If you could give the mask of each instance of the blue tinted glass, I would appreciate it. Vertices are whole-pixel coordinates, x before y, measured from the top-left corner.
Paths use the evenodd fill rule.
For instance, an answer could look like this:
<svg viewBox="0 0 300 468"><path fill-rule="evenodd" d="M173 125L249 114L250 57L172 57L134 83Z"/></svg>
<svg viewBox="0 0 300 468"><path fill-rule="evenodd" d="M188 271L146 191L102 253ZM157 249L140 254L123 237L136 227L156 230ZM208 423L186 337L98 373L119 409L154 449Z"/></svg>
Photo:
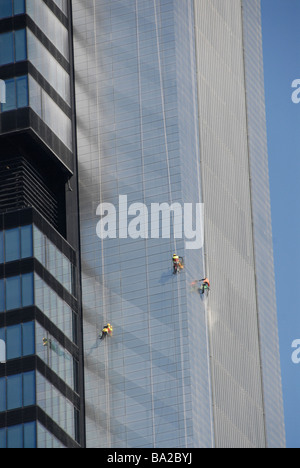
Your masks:
<svg viewBox="0 0 300 468"><path fill-rule="evenodd" d="M14 15L16 15L20 14L25 13L25 0L14 0Z"/></svg>
<svg viewBox="0 0 300 468"><path fill-rule="evenodd" d="M34 405L35 403L35 373L33 370L32 372L24 373L23 376L23 406L27 406Z"/></svg>
<svg viewBox="0 0 300 468"><path fill-rule="evenodd" d="M7 377L7 408L8 410L17 408L22 407L22 376L20 373L19 375L15 375Z"/></svg>
<svg viewBox="0 0 300 468"><path fill-rule="evenodd" d="M0 65L2 65L15 62L14 61L14 57L13 36L13 32L9 32L0 35Z"/></svg>
<svg viewBox="0 0 300 468"><path fill-rule="evenodd" d="M0 449L2 448L6 448L6 429L4 428L5 429L0 429Z"/></svg>
<svg viewBox="0 0 300 468"><path fill-rule="evenodd" d="M12 0L1 0L0 5L0 18L12 17Z"/></svg>
<svg viewBox="0 0 300 468"><path fill-rule="evenodd" d="M23 341L22 339L23 347L22 354L23 356L27 356L35 353L35 345L34 326L34 322L23 323Z"/></svg>
<svg viewBox="0 0 300 468"><path fill-rule="evenodd" d="M16 326L7 327L7 338L6 345L7 359L12 359L16 358L21 357L22 353L21 329L21 325L14 325Z"/></svg>
<svg viewBox="0 0 300 468"><path fill-rule="evenodd" d="M4 261L4 251L3 240L4 236L3 235L3 231L1 231L0 234L0 263L3 263Z"/></svg>
<svg viewBox="0 0 300 468"><path fill-rule="evenodd" d="M6 341L5 334L5 328L1 328L0 331L0 340Z"/></svg>
<svg viewBox="0 0 300 468"><path fill-rule="evenodd" d="M5 308L5 303L4 286L4 280L0 280L0 312L4 312Z"/></svg>
<svg viewBox="0 0 300 468"><path fill-rule="evenodd" d="M16 309L21 307L21 282L20 277L12 277L6 279L6 309L9 310Z"/></svg>
<svg viewBox="0 0 300 468"><path fill-rule="evenodd" d="M27 30L24 29L15 31L15 61L21 61L26 60L27 56L26 32L26 31Z"/></svg>
<svg viewBox="0 0 300 468"><path fill-rule="evenodd" d="M29 226L25 226L21 227L21 258L25 258L32 257L33 253L33 248L32 231L32 227L31 225Z"/></svg>
<svg viewBox="0 0 300 468"><path fill-rule="evenodd" d="M4 112L16 109L16 98L15 83L15 79L11 79L9 80L5 80L6 92L6 102L5 104L1 104L1 108L2 112Z"/></svg>
<svg viewBox="0 0 300 468"><path fill-rule="evenodd" d="M28 423L24 424L24 448L36 448L36 423L34 422L30 422L32 423Z"/></svg>
<svg viewBox="0 0 300 468"><path fill-rule="evenodd" d="M30 273L22 276L22 307L26 307L32 305L33 305L34 301L33 284L33 275L34 274Z"/></svg>
<svg viewBox="0 0 300 468"><path fill-rule="evenodd" d="M8 427L7 430L7 448L23 448L23 429L22 425L17 425L19 426Z"/></svg>
<svg viewBox="0 0 300 468"><path fill-rule="evenodd" d="M27 76L22 77L16 78L16 84L17 102L17 106L18 108L27 107L28 105L28 81Z"/></svg>
<svg viewBox="0 0 300 468"><path fill-rule="evenodd" d="M6 411L6 381L5 377L1 378L0 379L0 412Z"/></svg>
<svg viewBox="0 0 300 468"><path fill-rule="evenodd" d="M8 262L16 260L20 258L20 239L19 228L9 230L5 231L5 261Z"/></svg>

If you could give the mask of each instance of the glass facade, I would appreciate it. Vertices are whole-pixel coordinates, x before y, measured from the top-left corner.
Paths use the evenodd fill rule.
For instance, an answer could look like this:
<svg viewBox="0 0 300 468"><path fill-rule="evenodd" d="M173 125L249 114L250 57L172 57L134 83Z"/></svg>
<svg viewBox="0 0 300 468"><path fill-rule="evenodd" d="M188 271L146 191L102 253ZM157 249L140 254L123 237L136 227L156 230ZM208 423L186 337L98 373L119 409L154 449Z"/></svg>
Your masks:
<svg viewBox="0 0 300 468"><path fill-rule="evenodd" d="M0 19L6 18L25 13L25 0L2 0L1 2L0 15Z"/></svg>
<svg viewBox="0 0 300 468"><path fill-rule="evenodd" d="M2 362L0 369L0 447L77 448L84 445L82 338L79 333L81 312L78 267L78 210L76 158L73 136L75 115L73 81L73 57L71 51L71 0L0 0L0 82L3 93L0 105L0 131L2 157L0 163L0 180L2 189L0 197L0 327Z"/></svg>
<svg viewBox="0 0 300 468"><path fill-rule="evenodd" d="M81 2L75 0L73 4L75 51L75 68L77 72L77 98L81 235L84 324L86 402L90 410L87 415L87 443L90 447L210 447L212 443L212 429L206 319L204 305L199 295L191 292L190 282L204 276L202 248L193 252L186 249L184 239L174 238L173 226L169 237L150 238L150 214L148 220L149 234L134 232L131 237L117 228L115 238L98 239L95 229L99 220L96 214L99 203L111 203L120 214L119 196L127 195L128 208L134 203L144 204L150 212L151 204L168 204L201 203L201 195L195 54L193 35L194 26L193 3L189 1L160 0L116 1ZM186 269L179 277L172 274L172 256L175 251L185 259ZM97 340L99 331L108 320L114 327L113 339L103 342ZM95 19L102 17L100 29Z"/></svg>
<svg viewBox="0 0 300 468"><path fill-rule="evenodd" d="M86 400L89 410L86 422L88 447L268 447L264 411L264 397L271 401L270 393L264 392L261 368L261 349L267 346L267 338L259 335L254 249L252 207L247 126L243 25L242 2L175 0L105 0L81 2L73 0L73 9L76 82L76 96L80 199ZM139 213L129 208L145 206L150 210L151 203L179 204L204 202L205 246L197 250L189 250L183 239L153 238L144 226L150 226L151 220L143 218L136 230L137 220L131 218ZM114 207L117 216L112 235L100 236L97 226L105 202ZM205 301L191 286L193 280L209 275L213 288ZM174 252L184 257L185 270L178 278L171 275L171 257ZM113 339L100 343L97 339L99 331L108 320L114 327ZM247 6L254 13L259 2L246 2ZM271 312L273 325L276 329L276 316ZM127 207L119 201L126 196ZM125 219L129 229L120 222Z"/></svg>
<svg viewBox="0 0 300 468"><path fill-rule="evenodd" d="M70 304L76 305L74 279L75 267L67 256L72 256L71 247L56 233L45 234L35 223L0 229L0 268L4 267L0 272L0 340L5 341L5 359L7 367L19 360L27 360L35 357L48 368L48 378L36 369L21 373L3 373L3 367L0 368L0 422L2 413L13 411L22 411L26 408L37 406L52 420L56 423L70 440L78 440L79 407L75 403L79 389L79 366L78 353L75 348L77 341L77 313ZM37 422L32 421L31 426L21 425L0 427L0 447L65 447L69 442L61 442L40 423L37 432ZM21 269L23 264L31 265L32 269L38 268L39 274L34 271L14 275L2 274L8 267L11 271ZM49 377L49 373L55 375L54 384ZM5 214L1 224L6 227ZM48 229L43 220L44 229ZM29 361L33 367L35 361Z"/></svg>
<svg viewBox="0 0 300 468"><path fill-rule="evenodd" d="M285 448L285 429L284 425L280 361L275 286L271 213L269 186L268 161L265 109L261 23L261 10L259 1L249 2L243 0L243 8L244 26L243 33L245 48L245 75L247 90L247 109L249 153L250 159L252 207L254 231L254 245L256 276L257 300L261 341L261 362L262 366L265 409L266 433L267 444L269 448Z"/></svg>
<svg viewBox="0 0 300 468"><path fill-rule="evenodd" d="M70 117L71 96L70 91L71 84L69 70L69 32L65 25L61 22L44 2L37 2L33 0L26 0L26 3L17 1L3 2L0 6L0 19L26 12L39 26L47 38L46 43L34 29L26 28L0 33L0 67L28 60L43 79L38 81L31 76L5 78L6 92L6 102L0 105L1 113L30 106L57 137L65 144L68 149L72 151L72 125ZM52 96L49 95L49 89L45 90L44 80L51 86ZM60 106L59 98L63 99L67 106L67 110ZM53 45L58 52L53 55ZM53 94L57 94L56 99Z"/></svg>

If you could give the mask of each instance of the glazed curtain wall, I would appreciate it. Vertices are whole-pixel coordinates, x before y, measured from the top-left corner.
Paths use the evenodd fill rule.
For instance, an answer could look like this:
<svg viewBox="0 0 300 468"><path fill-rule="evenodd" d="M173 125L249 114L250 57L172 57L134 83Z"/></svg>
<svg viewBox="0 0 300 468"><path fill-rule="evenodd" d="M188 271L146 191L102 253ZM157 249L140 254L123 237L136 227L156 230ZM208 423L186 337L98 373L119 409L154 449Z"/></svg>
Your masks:
<svg viewBox="0 0 300 468"><path fill-rule="evenodd" d="M204 274L202 250L187 252L183 239L154 239L124 239L116 232L116 239L100 239L96 234L96 227L101 218L95 214L100 203L110 203L118 210L120 195L127 195L128 204L141 203L150 208L151 203L201 203L196 76L193 30L194 26L193 2L179 0L102 0L82 2L75 0L73 6L76 84L77 130L78 139L84 328L87 443L89 447L208 447L212 445L207 339L204 306L199 294L191 292L190 283ZM175 250L186 259L186 271L180 276L172 276L172 256ZM100 343L97 335L108 320L114 327L113 338Z"/></svg>

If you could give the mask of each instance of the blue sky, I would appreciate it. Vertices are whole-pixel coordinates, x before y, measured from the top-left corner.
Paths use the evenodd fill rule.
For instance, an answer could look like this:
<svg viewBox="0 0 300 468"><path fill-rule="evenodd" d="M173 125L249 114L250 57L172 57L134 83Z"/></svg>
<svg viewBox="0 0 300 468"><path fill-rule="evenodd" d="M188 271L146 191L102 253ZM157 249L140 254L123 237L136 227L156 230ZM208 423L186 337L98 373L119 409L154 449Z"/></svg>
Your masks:
<svg viewBox="0 0 300 468"><path fill-rule="evenodd" d="M282 375L287 447L300 448L300 364L292 363L292 342L300 337L300 196L300 103L296 104L292 102L292 82L296 79L300 79L300 0L261 0L262 12L264 67L270 181L276 287Z"/></svg>

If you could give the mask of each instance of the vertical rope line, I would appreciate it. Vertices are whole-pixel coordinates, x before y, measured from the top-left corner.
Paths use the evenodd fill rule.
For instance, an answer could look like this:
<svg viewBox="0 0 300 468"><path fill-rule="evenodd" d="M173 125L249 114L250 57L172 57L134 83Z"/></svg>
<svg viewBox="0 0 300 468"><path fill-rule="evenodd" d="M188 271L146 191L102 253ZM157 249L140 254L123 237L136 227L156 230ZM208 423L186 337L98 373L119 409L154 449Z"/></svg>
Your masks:
<svg viewBox="0 0 300 468"><path fill-rule="evenodd" d="M151 311L150 304L149 278L149 274L148 245L148 240L146 237L145 242L145 263L146 273L147 295L147 304L148 336L149 344L150 366L150 382L151 392L152 422L153 444L153 448L157 447L156 446L156 431L155 422L154 399L153 374L152 346L151 333L151 319L150 315ZM141 78L140 46L139 41L139 19L138 0L136 0L136 6L137 44L137 53L138 75L139 101L140 124L141 128L141 159L142 169L143 187L143 191L144 205L146 200L145 177L144 159L145 157L144 152L143 129L143 110L142 101Z"/></svg>
<svg viewBox="0 0 300 468"><path fill-rule="evenodd" d="M156 44L158 56L159 75L160 83L161 99L162 109L164 128L164 134L166 154L166 158L168 175L169 191L169 195L170 203L173 203L171 180L170 172L169 155L168 146L166 125L165 102L163 82L162 72L160 44L159 40L158 23L157 4L157 0L154 0L155 23L156 27ZM186 415L186 399L184 381L184 372L183 349L183 345L182 330L180 325L179 327L180 356L181 362L181 377L182 381L183 401L185 440L186 448L187 446L187 438ZM181 303L180 284L177 280L178 305L179 319L179 323L182 324L182 312ZM177 244L174 231L174 241L175 251L177 254Z"/></svg>
<svg viewBox="0 0 300 468"><path fill-rule="evenodd" d="M112 447L111 446L111 434L110 411L109 412L110 404L110 390L108 368L108 352L107 343L104 339L105 366L105 383L106 405L106 421L107 443L108 448ZM99 164L98 167L98 179L100 182L100 188L99 192L100 202L101 204L103 200L102 194L101 173L101 150L100 127L100 119L99 114L100 110L99 105L100 101L99 94L99 84L97 81L96 88L96 100L97 122L97 133L98 159ZM106 305L105 276L104 247L104 241L105 240L101 239L101 256L102 278L102 288L103 310L103 317L107 322ZM98 58L97 35L96 8L96 0L93 0L94 22L94 37L95 59L96 70L98 73ZM97 433L100 438L100 434L97 427Z"/></svg>

